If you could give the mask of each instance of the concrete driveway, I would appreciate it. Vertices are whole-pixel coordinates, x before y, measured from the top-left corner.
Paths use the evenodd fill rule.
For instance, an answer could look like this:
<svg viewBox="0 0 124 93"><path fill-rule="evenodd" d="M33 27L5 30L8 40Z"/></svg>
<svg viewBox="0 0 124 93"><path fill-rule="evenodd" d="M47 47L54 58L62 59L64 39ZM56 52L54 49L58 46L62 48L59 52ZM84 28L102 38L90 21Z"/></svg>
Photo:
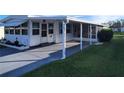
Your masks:
<svg viewBox="0 0 124 93"><path fill-rule="evenodd" d="M62 46L61 44L55 44L53 45L43 47L39 47L24 51L20 51L15 49L8 48L4 48L0 49L0 76L20 76L25 73L35 69L41 66L42 65L47 64L53 61L61 59L62 55L62 50L61 52ZM79 42L68 42L67 45L67 51L66 55L68 56L71 55L80 50L79 46ZM87 47L87 45L83 46L86 47Z"/></svg>

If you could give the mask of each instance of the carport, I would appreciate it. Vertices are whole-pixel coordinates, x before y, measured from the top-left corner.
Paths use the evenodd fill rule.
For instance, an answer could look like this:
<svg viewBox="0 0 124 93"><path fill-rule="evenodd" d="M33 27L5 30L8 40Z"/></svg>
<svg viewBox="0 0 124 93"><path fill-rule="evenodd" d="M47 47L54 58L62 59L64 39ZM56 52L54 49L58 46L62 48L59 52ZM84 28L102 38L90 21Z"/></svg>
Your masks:
<svg viewBox="0 0 124 93"><path fill-rule="evenodd" d="M95 42L99 41L98 40L97 35L98 31L100 31L99 27L102 27L102 25L95 24L85 21L77 19L72 18L68 18L64 21L62 21L63 25L62 28L63 26L62 33L62 59L65 59L66 57L66 32L67 28L66 27L68 23L70 23L74 25L77 24L78 28L78 29L79 30L75 31L79 33L78 39L77 37L78 41L80 41L80 50L82 50L83 44L84 46L83 41L85 41L83 37L84 35L83 31L87 32L87 39L89 40L87 40L91 46L95 39ZM84 30L84 25L87 25L87 31L85 28ZM74 36L74 41L76 39Z"/></svg>
<svg viewBox="0 0 124 93"><path fill-rule="evenodd" d="M60 59L65 59L66 57L66 44L67 46L66 42L70 40L68 40L69 37L71 41L72 40L76 40L80 42L80 50L82 50L83 44L84 46L83 41L85 41L89 42L90 45L92 45L92 42L97 42L97 34L100 30L102 26L97 24L93 23L83 20L78 19L74 17L66 16L23 16L19 15L21 16L10 16L2 20L1 22L3 22L5 27L5 39L12 42L13 43L17 39L20 43L22 45L22 48L29 48L35 46L46 43L60 43L62 44L62 48L59 50L62 50L62 58ZM68 24L71 24L72 29L71 27L72 33L70 34L74 36L71 37L67 34L68 30ZM60 28L60 26L61 27L61 31ZM21 48L21 47L17 47L20 48ZM60 25L61 22L61 26Z"/></svg>

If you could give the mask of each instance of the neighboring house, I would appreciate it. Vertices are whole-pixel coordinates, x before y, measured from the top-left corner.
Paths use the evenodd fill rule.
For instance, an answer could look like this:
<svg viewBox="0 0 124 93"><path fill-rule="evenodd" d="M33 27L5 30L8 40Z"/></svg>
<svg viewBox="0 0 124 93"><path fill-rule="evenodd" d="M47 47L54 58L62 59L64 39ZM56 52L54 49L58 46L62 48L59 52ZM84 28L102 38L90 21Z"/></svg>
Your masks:
<svg viewBox="0 0 124 93"><path fill-rule="evenodd" d="M82 40L84 41L88 41L97 42L97 32L101 30L103 26L98 24L93 23L81 20L73 17L74 18L67 16L28 16L18 15L14 16L10 16L0 21L2 22L2 26L4 26L5 32L5 39L9 40L9 41L13 42L17 39L21 45L22 44L31 47L31 46L35 46L44 43L60 43L64 41L66 38L66 41L73 40L80 40L80 32L82 29ZM63 31L64 31L65 31L64 34ZM62 32L63 34L62 36Z"/></svg>
<svg viewBox="0 0 124 93"><path fill-rule="evenodd" d="M124 32L124 22L122 21L118 21L112 24L111 24L110 28L114 31L112 32Z"/></svg>
<svg viewBox="0 0 124 93"><path fill-rule="evenodd" d="M120 28L116 27L111 27L113 32L124 32L124 27L118 27Z"/></svg>
<svg viewBox="0 0 124 93"><path fill-rule="evenodd" d="M0 40L4 38L4 27L0 27Z"/></svg>

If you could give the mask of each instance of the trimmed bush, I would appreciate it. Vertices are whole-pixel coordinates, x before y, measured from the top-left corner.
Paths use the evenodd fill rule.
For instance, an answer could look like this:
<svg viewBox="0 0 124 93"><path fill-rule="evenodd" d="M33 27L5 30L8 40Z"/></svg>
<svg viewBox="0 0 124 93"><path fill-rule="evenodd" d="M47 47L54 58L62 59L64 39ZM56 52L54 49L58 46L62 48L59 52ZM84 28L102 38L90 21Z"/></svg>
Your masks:
<svg viewBox="0 0 124 93"><path fill-rule="evenodd" d="M16 40L14 43L16 46L19 46L19 41Z"/></svg>
<svg viewBox="0 0 124 93"><path fill-rule="evenodd" d="M98 41L101 42L110 42L113 37L113 31L110 29L103 29L99 32L98 33Z"/></svg>
<svg viewBox="0 0 124 93"><path fill-rule="evenodd" d="M17 37L16 40L14 43L16 46L19 46L19 42Z"/></svg>

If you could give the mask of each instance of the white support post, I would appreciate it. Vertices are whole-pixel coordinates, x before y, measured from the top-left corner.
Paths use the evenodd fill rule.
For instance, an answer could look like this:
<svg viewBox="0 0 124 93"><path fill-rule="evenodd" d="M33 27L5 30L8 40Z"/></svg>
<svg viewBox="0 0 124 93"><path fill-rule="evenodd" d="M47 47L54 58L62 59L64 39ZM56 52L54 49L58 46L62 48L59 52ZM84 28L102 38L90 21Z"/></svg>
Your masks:
<svg viewBox="0 0 124 93"><path fill-rule="evenodd" d="M82 50L82 47L83 35L82 36L83 30L81 22L80 24L80 50Z"/></svg>
<svg viewBox="0 0 124 93"><path fill-rule="evenodd" d="M90 45L92 45L92 25L90 25Z"/></svg>
<svg viewBox="0 0 124 93"><path fill-rule="evenodd" d="M98 26L96 26L96 42L98 42L98 35L97 37L98 31Z"/></svg>
<svg viewBox="0 0 124 93"><path fill-rule="evenodd" d="M65 59L66 57L66 22L63 21L62 24L62 28L63 26L62 31L62 59Z"/></svg>
<svg viewBox="0 0 124 93"><path fill-rule="evenodd" d="M28 25L28 30L29 28L28 32L28 36L29 36L28 40L28 44L30 47L32 33L32 22L33 21L29 20Z"/></svg>
<svg viewBox="0 0 124 93"><path fill-rule="evenodd" d="M90 33L90 25L88 25L88 39L90 39L90 35L89 37Z"/></svg>

